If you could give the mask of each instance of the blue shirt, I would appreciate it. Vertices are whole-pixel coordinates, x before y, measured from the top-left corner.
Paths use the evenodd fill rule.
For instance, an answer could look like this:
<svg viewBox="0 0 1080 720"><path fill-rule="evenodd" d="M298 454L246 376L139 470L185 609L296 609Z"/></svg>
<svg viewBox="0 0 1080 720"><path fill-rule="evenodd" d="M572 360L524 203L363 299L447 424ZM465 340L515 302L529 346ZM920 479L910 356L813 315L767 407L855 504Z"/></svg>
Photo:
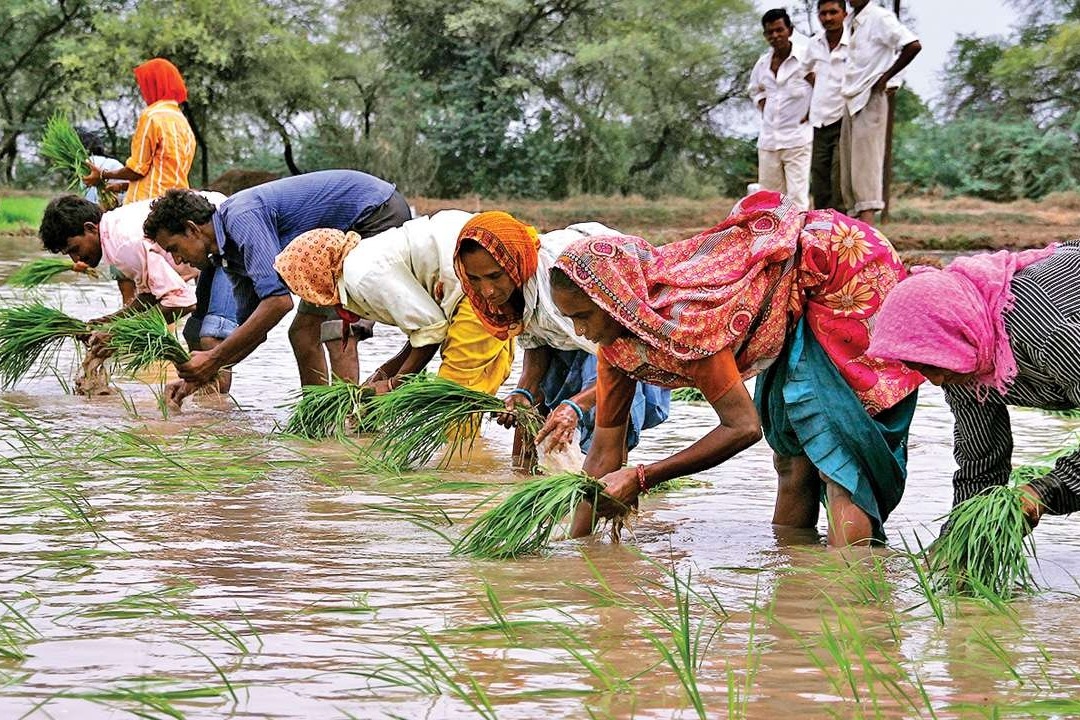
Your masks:
<svg viewBox="0 0 1080 720"><path fill-rule="evenodd" d="M297 236L310 230L321 228L347 230L368 216L391 197L395 190L394 185L372 175L353 170L328 170L284 178L238 192L222 203L212 218L222 265L229 274L237 297L240 322L245 320L260 300L273 296L289 294L289 289L273 267L276 256Z"/></svg>

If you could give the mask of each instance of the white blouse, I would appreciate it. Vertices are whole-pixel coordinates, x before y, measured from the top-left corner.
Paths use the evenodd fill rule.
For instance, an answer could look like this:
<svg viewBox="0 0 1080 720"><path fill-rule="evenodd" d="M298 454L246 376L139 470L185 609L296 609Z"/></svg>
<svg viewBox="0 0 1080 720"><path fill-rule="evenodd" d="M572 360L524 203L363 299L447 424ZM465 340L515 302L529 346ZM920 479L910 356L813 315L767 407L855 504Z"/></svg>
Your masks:
<svg viewBox="0 0 1080 720"><path fill-rule="evenodd" d="M363 239L345 257L338 287L343 306L361 317L397 327L406 334L412 348L440 344L445 340L453 313L465 294L454 272L453 254L458 234L473 214L458 210L443 210L432 215L415 218L398 227Z"/></svg>
<svg viewBox="0 0 1080 720"><path fill-rule="evenodd" d="M597 349L594 343L576 334L571 320L560 313L552 298L549 273L559 255L571 242L587 236L618 236L624 233L595 222L573 224L562 230L551 231L540 236L541 243L537 273L524 284L525 308L523 322L524 329L519 339L521 346L526 349L549 347L558 350L583 350L594 355Z"/></svg>

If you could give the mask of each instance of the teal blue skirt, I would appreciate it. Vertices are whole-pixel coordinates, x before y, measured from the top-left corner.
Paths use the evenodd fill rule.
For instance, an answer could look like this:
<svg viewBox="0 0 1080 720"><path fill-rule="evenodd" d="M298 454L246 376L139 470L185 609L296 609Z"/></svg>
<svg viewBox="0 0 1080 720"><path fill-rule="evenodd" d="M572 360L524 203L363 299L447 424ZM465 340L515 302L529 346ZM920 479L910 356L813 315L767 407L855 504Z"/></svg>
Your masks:
<svg viewBox="0 0 1080 720"><path fill-rule="evenodd" d="M805 455L822 474L850 492L854 503L872 518L875 539L884 543L883 524L901 500L906 481L907 439L917 400L916 390L897 404L871 417L818 342L800 321L776 361L757 377L754 400L759 413L765 438L775 452L783 456Z"/></svg>

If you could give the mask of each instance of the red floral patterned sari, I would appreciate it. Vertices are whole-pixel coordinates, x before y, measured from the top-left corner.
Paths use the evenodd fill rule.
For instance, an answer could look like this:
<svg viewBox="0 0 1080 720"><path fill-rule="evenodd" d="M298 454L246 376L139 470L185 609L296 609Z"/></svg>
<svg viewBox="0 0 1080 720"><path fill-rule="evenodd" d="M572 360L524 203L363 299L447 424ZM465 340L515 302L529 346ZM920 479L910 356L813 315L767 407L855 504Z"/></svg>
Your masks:
<svg viewBox="0 0 1080 720"><path fill-rule="evenodd" d="M730 348L735 351L740 371L748 378L769 365L782 351L789 331L804 315L811 331L871 416L898 403L924 380L901 364L867 358L870 323L886 295L907 273L892 246L875 228L831 210L804 212L775 192L759 192L738 202L726 221L689 239L654 248L642 239L628 236L585 238L568 247L556 265L633 335L600 349L606 360L636 378L653 384L674 387L686 384L685 364Z"/></svg>

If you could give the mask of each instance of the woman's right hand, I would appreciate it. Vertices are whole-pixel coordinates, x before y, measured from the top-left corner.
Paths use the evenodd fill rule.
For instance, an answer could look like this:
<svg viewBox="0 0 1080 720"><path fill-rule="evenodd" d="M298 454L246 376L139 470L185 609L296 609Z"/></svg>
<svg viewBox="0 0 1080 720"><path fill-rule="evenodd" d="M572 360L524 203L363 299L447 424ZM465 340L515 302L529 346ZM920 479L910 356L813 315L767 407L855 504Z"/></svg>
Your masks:
<svg viewBox="0 0 1080 720"><path fill-rule="evenodd" d="M508 428L514 427L516 423L515 409L520 406L532 407L527 397L520 393L512 393L506 397L504 403L505 411L496 414L496 420L499 425Z"/></svg>
<svg viewBox="0 0 1080 720"><path fill-rule="evenodd" d="M1022 509L1030 528L1033 529L1037 526L1045 509L1040 494L1030 484L1020 485Z"/></svg>
<svg viewBox="0 0 1080 720"><path fill-rule="evenodd" d="M100 168L92 164L88 163L90 170L88 174L82 177L82 182L88 187L95 187L101 184L103 180Z"/></svg>

